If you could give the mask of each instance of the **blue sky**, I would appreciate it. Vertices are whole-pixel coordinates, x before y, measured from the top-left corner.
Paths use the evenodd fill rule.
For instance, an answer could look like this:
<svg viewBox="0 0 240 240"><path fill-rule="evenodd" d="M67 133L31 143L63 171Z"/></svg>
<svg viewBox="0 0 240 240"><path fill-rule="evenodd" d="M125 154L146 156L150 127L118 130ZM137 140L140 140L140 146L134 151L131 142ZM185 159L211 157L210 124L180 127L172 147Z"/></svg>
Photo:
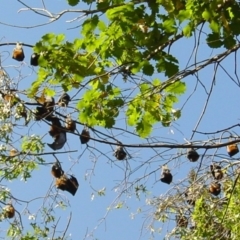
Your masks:
<svg viewBox="0 0 240 240"><path fill-rule="evenodd" d="M23 223L29 223L29 215L39 214L39 208L43 205L48 206L52 205L59 221L57 230L64 230L71 211L72 219L67 234L72 239L97 239L101 240L150 239L150 234L143 229L151 223L145 221L153 209L145 204L147 199L164 194L175 189L181 181L187 177L187 170L197 167L199 163L189 163L185 156L174 158L178 150L173 150L163 153L162 149L127 149L132 157L128 162L118 162L113 155L113 148L104 144L89 142L91 147L85 151L85 146L81 145L77 136L68 135L68 141L63 150L77 150L77 153L69 153L57 155L62 164L65 171L75 175L78 179L80 185L75 197L66 192L59 192L59 196L56 201L52 200L56 197L56 191L50 171L51 165L42 166L35 172L26 184L22 181L6 183L12 191L13 195L20 199L28 200L39 197L28 205L17 202L13 202L17 210L21 213ZM15 0L10 2L5 1L1 4L5 6L0 9L0 17L1 43L21 41L25 43L34 45L44 34L49 32L66 34L66 40L70 41L81 37L79 28L68 30L79 25L83 22L76 21L68 23L65 22L79 16L75 13L67 14L55 22L41 27L33 28L34 25L48 23L49 19L28 11L17 11L25 7ZM160 141L176 143L184 143L185 139L189 140L196 124L202 113L212 81L214 73L214 64L199 73L198 77L204 86L196 82L196 76L190 76L183 80L187 83L187 91L175 108L181 108L190 95L191 97L182 110L182 118L168 128L164 128L158 125L151 135ZM239 118L238 103L240 99L239 94L239 86L233 83L220 67L217 72L213 92L210 98L208 107L197 129L204 132L213 132L237 124ZM35 72L37 68L32 68L29 63L32 52L30 48L24 47L25 59L23 63L16 62L11 57L13 46L2 46L0 50L2 65L14 81L19 82L19 89L27 89L36 76ZM194 37L187 39L183 39L172 46L171 53L179 59L181 70L185 67L194 48ZM48 134L48 126L43 122L30 122L28 130L22 127L16 130L23 135L38 134L45 137L43 141L49 144L53 140ZM129 193L121 194L122 188L139 178L139 184L146 184L148 191L146 195L141 195L140 201ZM202 33L197 52L197 61L204 60L224 50L210 50L205 41L206 36ZM170 186L159 182L160 174L159 166L166 163L167 162L175 178ZM64 0L57 0L46 4L46 8L50 11L56 13L70 8ZM234 77L234 68L235 60L233 54L221 63L230 75ZM120 141L130 144L146 143L146 141L128 134L118 136ZM57 207L57 202L62 198L68 200L70 207L63 210ZM207 167L213 159L210 155L216 150L208 151L208 156L203 161L203 166ZM23 1L33 7L42 8L42 1ZM199 134L195 134L193 140L207 140L209 136ZM95 192L106 187L106 196L99 197ZM48 164L55 161L52 156L43 157ZM175 225L171 223L157 239L162 239L165 231ZM8 223L3 223L0 236L4 236L4 230ZM118 126L124 128L125 120L118 120ZM93 150L95 147L106 154L108 158ZM227 156L224 148L219 151L225 159ZM142 213L137 215L131 220L131 216L139 211L142 208ZM116 209L116 205L120 203L125 203L121 209ZM126 179L124 178L131 169L134 173ZM120 134L120 132L107 130L109 134ZM77 7L83 10L84 6L80 3ZM52 150L46 146L44 150L48 152ZM115 208L107 210L112 203ZM67 109L60 109L64 113L68 113ZM161 80L165 79L162 75L158 75ZM81 131L82 127L78 125L78 130ZM13 27L15 26L24 26L25 28ZM120 77L118 81L124 84ZM199 150L200 155L204 150ZM129 126L127 130L133 130ZM185 154L185 150L179 150ZM195 62L192 57L191 63Z"/></svg>

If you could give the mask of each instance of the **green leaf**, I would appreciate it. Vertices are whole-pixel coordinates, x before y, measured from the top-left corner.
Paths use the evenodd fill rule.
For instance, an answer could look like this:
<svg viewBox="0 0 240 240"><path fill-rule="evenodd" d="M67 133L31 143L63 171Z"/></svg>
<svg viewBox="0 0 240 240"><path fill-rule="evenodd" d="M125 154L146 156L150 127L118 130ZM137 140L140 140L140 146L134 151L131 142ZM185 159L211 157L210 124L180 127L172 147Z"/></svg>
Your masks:
<svg viewBox="0 0 240 240"><path fill-rule="evenodd" d="M82 1L88 4L90 4L94 2L96 0L84 0Z"/></svg>
<svg viewBox="0 0 240 240"><path fill-rule="evenodd" d="M31 151L32 152L38 152L36 153L42 152L44 144L43 146L43 143L41 142L41 138L37 136L31 135L33 136L27 137L25 136L23 139L22 143L22 147L21 145L23 151L27 152Z"/></svg>
<svg viewBox="0 0 240 240"><path fill-rule="evenodd" d="M161 85L161 81L158 79L154 79L152 82L153 86L160 86Z"/></svg>
<svg viewBox="0 0 240 240"><path fill-rule="evenodd" d="M98 24L99 20L98 16L96 15L95 14L92 18L88 19L83 23L82 28L82 33L85 37L86 36L90 34L93 33L93 32L96 28Z"/></svg>
<svg viewBox="0 0 240 240"><path fill-rule="evenodd" d="M203 19L207 21L210 19L211 15L211 13L207 10L205 10L202 14Z"/></svg>
<svg viewBox="0 0 240 240"><path fill-rule="evenodd" d="M230 49L236 44L236 40L232 37L234 36L230 36L226 38L225 38L223 42L224 46L228 49Z"/></svg>
<svg viewBox="0 0 240 240"><path fill-rule="evenodd" d="M183 28L183 35L186 37L190 37L192 34L192 28L189 24L187 25Z"/></svg>
<svg viewBox="0 0 240 240"><path fill-rule="evenodd" d="M71 6L75 6L81 1L79 0L67 0L68 4Z"/></svg>
<svg viewBox="0 0 240 240"><path fill-rule="evenodd" d="M165 58L160 58L157 64L156 63L157 69L160 72L165 72L165 75L169 77L173 76L175 74L179 71L179 66L174 63L177 62L177 58L176 60L173 56L169 55L166 54Z"/></svg>
<svg viewBox="0 0 240 240"><path fill-rule="evenodd" d="M123 20L127 20L122 18L124 17L124 16L128 15L129 19L132 13L133 15L134 9L134 4L132 3L127 3L129 4L125 4L122 6L116 7L112 9L107 10L106 15L110 21L111 20L112 20L121 18Z"/></svg>
<svg viewBox="0 0 240 240"><path fill-rule="evenodd" d="M180 10L178 15L177 17L179 20L181 24L182 22L189 19L192 13L192 11L190 10Z"/></svg>
<svg viewBox="0 0 240 240"><path fill-rule="evenodd" d="M240 33L240 28L239 27L240 21L238 20L239 21L235 21L229 24L229 26L231 30L234 35L239 35Z"/></svg>
<svg viewBox="0 0 240 240"><path fill-rule="evenodd" d="M99 21L98 23L98 27L100 31L104 32L106 29L107 28L105 23L103 22L105 21Z"/></svg>
<svg viewBox="0 0 240 240"><path fill-rule="evenodd" d="M49 62L48 61L45 57L40 55L39 59L38 60L38 65L42 67L48 67L49 66Z"/></svg>
<svg viewBox="0 0 240 240"><path fill-rule="evenodd" d="M149 84L143 83L145 84L141 84L140 86L140 90L142 94L143 93L149 90L150 87Z"/></svg>
<svg viewBox="0 0 240 240"><path fill-rule="evenodd" d="M220 35L217 33L212 33L207 35L209 36L207 37L206 41L209 47L214 48L220 48L223 44L223 43L220 38Z"/></svg>
<svg viewBox="0 0 240 240"><path fill-rule="evenodd" d="M137 122L136 129L136 130L140 137L144 138L148 136L150 135L148 134L150 134L152 130L152 126L149 122L149 117L148 119L147 115L145 115L141 118L143 119L138 123Z"/></svg>
<svg viewBox="0 0 240 240"><path fill-rule="evenodd" d="M51 33L47 33L49 34L44 34L46 35L42 36L42 40L47 42L52 43L55 37L55 34Z"/></svg>
<svg viewBox="0 0 240 240"><path fill-rule="evenodd" d="M97 9L102 9L100 10L104 9L107 9L109 7L110 3L109 1L98 1L97 4Z"/></svg>
<svg viewBox="0 0 240 240"><path fill-rule="evenodd" d="M112 128L113 127L115 123L114 116L110 117L107 116L104 120L104 122L103 126L107 128Z"/></svg>
<svg viewBox="0 0 240 240"><path fill-rule="evenodd" d="M126 115L128 118L127 120L129 125L131 126L135 126L139 119L141 115L141 111L140 108L138 108L134 106L130 105L128 109L127 110Z"/></svg>
<svg viewBox="0 0 240 240"><path fill-rule="evenodd" d="M135 74L139 72L142 66L143 65L139 63L138 62L134 63L131 67L131 72Z"/></svg>
<svg viewBox="0 0 240 240"><path fill-rule="evenodd" d="M64 34L60 34L56 36L56 42L54 43L58 44L62 43L65 38L65 35Z"/></svg>
<svg viewBox="0 0 240 240"><path fill-rule="evenodd" d="M186 90L186 84L183 82L178 81L165 88L165 91L168 92L176 94L183 94Z"/></svg>
<svg viewBox="0 0 240 240"><path fill-rule="evenodd" d="M56 92L54 90L47 88L44 89L44 94L51 97L55 96Z"/></svg>
<svg viewBox="0 0 240 240"><path fill-rule="evenodd" d="M154 68L151 64L147 63L149 64L145 64L143 67L143 69L142 69L144 74L148 76L152 76L154 72Z"/></svg>
<svg viewBox="0 0 240 240"><path fill-rule="evenodd" d="M170 12L174 11L174 5L172 1L161 1L161 3L167 12Z"/></svg>
<svg viewBox="0 0 240 240"><path fill-rule="evenodd" d="M163 22L163 26L166 32L171 33L176 32L177 28L176 30L175 20L172 18L169 19Z"/></svg>
<svg viewBox="0 0 240 240"><path fill-rule="evenodd" d="M216 21L212 20L209 26L210 26L211 30L216 33L219 33L220 29L220 26Z"/></svg>
<svg viewBox="0 0 240 240"><path fill-rule="evenodd" d="M167 62L166 60L165 65L165 71L166 69L165 74L166 76L170 77L177 73L179 70L179 69L178 65L175 64L171 62Z"/></svg>

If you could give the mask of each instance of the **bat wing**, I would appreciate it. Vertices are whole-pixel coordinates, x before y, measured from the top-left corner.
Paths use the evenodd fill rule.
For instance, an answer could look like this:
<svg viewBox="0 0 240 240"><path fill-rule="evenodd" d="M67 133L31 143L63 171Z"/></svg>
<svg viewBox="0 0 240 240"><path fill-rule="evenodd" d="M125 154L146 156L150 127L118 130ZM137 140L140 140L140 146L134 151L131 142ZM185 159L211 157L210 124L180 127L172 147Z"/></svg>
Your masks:
<svg viewBox="0 0 240 240"><path fill-rule="evenodd" d="M48 146L54 150L58 150L61 149L64 145L67 139L66 138L66 131L65 133L64 131L60 133L52 144L48 144Z"/></svg>
<svg viewBox="0 0 240 240"><path fill-rule="evenodd" d="M79 185L77 179L73 176L71 174L71 178L69 179L68 180L67 188L66 191L67 191L73 195L73 197L76 193Z"/></svg>

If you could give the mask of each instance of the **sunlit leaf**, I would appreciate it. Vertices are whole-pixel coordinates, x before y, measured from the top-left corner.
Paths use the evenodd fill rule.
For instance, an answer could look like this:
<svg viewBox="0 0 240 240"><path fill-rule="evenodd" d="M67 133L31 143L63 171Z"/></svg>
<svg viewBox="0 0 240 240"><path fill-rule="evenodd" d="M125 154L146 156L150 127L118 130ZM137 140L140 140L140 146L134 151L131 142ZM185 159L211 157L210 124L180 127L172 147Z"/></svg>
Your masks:
<svg viewBox="0 0 240 240"><path fill-rule="evenodd" d="M177 94L183 94L186 90L186 84L184 82L178 81L174 83L169 86L165 89L167 93L168 92L169 92Z"/></svg>

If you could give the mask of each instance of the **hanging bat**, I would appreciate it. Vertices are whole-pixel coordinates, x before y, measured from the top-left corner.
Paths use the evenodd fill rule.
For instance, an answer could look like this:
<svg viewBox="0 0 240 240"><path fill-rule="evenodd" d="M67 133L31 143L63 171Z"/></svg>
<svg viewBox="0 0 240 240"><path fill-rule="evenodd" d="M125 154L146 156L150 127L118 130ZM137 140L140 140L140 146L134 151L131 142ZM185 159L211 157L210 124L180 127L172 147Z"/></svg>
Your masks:
<svg viewBox="0 0 240 240"><path fill-rule="evenodd" d="M34 53L31 55L30 64L33 66L38 66L38 60L40 55L38 53Z"/></svg>
<svg viewBox="0 0 240 240"><path fill-rule="evenodd" d="M58 138L57 137L63 130L60 120L60 119L55 116L52 116L51 119L52 124L50 128L49 134L54 138Z"/></svg>
<svg viewBox="0 0 240 240"><path fill-rule="evenodd" d="M187 153L187 158L190 160L188 161L195 162L199 159L199 155L196 150L195 151L192 147L191 149L189 149Z"/></svg>
<svg viewBox="0 0 240 240"><path fill-rule="evenodd" d="M173 178L171 173L169 169L168 170L167 166L163 165L165 166L162 166L162 176L160 180L164 183L170 184L171 183Z"/></svg>
<svg viewBox="0 0 240 240"><path fill-rule="evenodd" d="M43 107L36 107L35 118L36 121L38 121L45 117L46 115L47 117L48 111Z"/></svg>
<svg viewBox="0 0 240 240"><path fill-rule="evenodd" d="M82 131L80 137L81 144L85 144L89 142L90 138L90 134L88 129L85 127Z"/></svg>
<svg viewBox="0 0 240 240"><path fill-rule="evenodd" d="M45 97L43 94L41 97L37 97L35 98L38 103L42 105L41 107L37 107L36 109L35 118L37 122L43 118L44 118L48 121L51 121L53 114L54 107L55 105L55 101L53 97Z"/></svg>
<svg viewBox="0 0 240 240"><path fill-rule="evenodd" d="M11 149L9 152L9 156L13 157L18 155L20 153L15 149Z"/></svg>
<svg viewBox="0 0 240 240"><path fill-rule="evenodd" d="M115 149L114 156L119 160L124 160L126 158L126 154L127 155L122 146L117 146L116 151Z"/></svg>
<svg viewBox="0 0 240 240"><path fill-rule="evenodd" d="M35 99L37 102L37 103L41 105L49 111L53 111L55 104L55 100L54 98L49 96L45 96L45 95L43 92L40 97L36 96Z"/></svg>
<svg viewBox="0 0 240 240"><path fill-rule="evenodd" d="M60 119L53 115L51 119L52 123L49 133L54 139L54 142L52 144L48 144L48 146L54 150L56 150L61 149L64 145L67 139L66 136L66 132L61 125Z"/></svg>
<svg viewBox="0 0 240 240"><path fill-rule="evenodd" d="M53 116L52 113L49 112L46 108L42 107L36 107L36 112L34 113L35 115L35 120L38 121L44 118L48 121L51 121Z"/></svg>
<svg viewBox="0 0 240 240"><path fill-rule="evenodd" d="M23 109L21 109L19 113L21 116L22 117L26 120L24 121L27 122L27 111L24 107ZM25 125L26 125L26 124L25 123Z"/></svg>
<svg viewBox="0 0 240 240"><path fill-rule="evenodd" d="M70 101L71 101L70 96L66 93L65 93L59 98L61 99L59 99L57 104L62 107L67 107Z"/></svg>
<svg viewBox="0 0 240 240"><path fill-rule="evenodd" d="M63 191L67 191L73 195L74 196L77 190L79 185L77 179L73 176L71 174L69 179L65 174L63 175L59 178L57 178L55 184L57 188Z"/></svg>
<svg viewBox="0 0 240 240"><path fill-rule="evenodd" d="M61 167L59 163L57 162L53 164L51 171L52 175L56 178L60 178L64 173L64 172Z"/></svg>
<svg viewBox="0 0 240 240"><path fill-rule="evenodd" d="M194 206L195 205L195 201L194 196L193 197L191 193L191 195L187 193L184 194L187 200L186 200L189 205L193 205Z"/></svg>
<svg viewBox="0 0 240 240"><path fill-rule="evenodd" d="M62 148L66 142L67 140L66 136L66 132L64 131L60 132L56 137L55 135L55 139L53 143L51 144L48 143L47 145L54 150L58 150Z"/></svg>
<svg viewBox="0 0 240 240"><path fill-rule="evenodd" d="M177 215L176 218L177 225L178 227L182 227L187 228L188 222L188 220L186 216L182 215Z"/></svg>
<svg viewBox="0 0 240 240"><path fill-rule="evenodd" d="M214 165L210 165L210 169L213 177L214 177L215 180L221 180L223 177L223 173L220 166L216 164L212 164Z"/></svg>
<svg viewBox="0 0 240 240"><path fill-rule="evenodd" d="M45 100L43 106L45 108L50 112L52 112L54 110L55 102L54 98L52 97L47 96L46 98L45 96Z"/></svg>
<svg viewBox="0 0 240 240"><path fill-rule="evenodd" d="M13 218L15 215L15 210L13 206L11 205L13 204L8 204L3 208L4 214L4 216L7 218Z"/></svg>
<svg viewBox="0 0 240 240"><path fill-rule="evenodd" d="M67 190L68 179L66 175L65 174L61 176L62 177L56 179L55 184L57 188L63 191Z"/></svg>
<svg viewBox="0 0 240 240"><path fill-rule="evenodd" d="M229 144L231 145L227 145L227 151L230 157L231 157L237 154L239 151L237 144Z"/></svg>
<svg viewBox="0 0 240 240"><path fill-rule="evenodd" d="M24 53L22 46L22 43L18 42L17 41L15 48L13 49L12 58L18 61L23 61L25 56Z"/></svg>
<svg viewBox="0 0 240 240"><path fill-rule="evenodd" d="M69 131L74 132L76 129L76 125L75 121L73 121L70 115L68 115L65 122L65 128Z"/></svg>
<svg viewBox="0 0 240 240"><path fill-rule="evenodd" d="M221 190L221 186L218 182L214 182L210 184L209 188L209 192L214 195L216 196L220 194Z"/></svg>
<svg viewBox="0 0 240 240"><path fill-rule="evenodd" d="M26 125L29 123L30 119L28 117L28 111L26 109L25 105L21 103L17 105L16 109L15 109L17 114L23 118L24 118L25 122L25 126Z"/></svg>
<svg viewBox="0 0 240 240"><path fill-rule="evenodd" d="M15 106L16 104L20 102L20 99L16 96L15 91L17 90L10 90L6 92L0 91L0 93L1 97L8 103L9 103L11 108Z"/></svg>

